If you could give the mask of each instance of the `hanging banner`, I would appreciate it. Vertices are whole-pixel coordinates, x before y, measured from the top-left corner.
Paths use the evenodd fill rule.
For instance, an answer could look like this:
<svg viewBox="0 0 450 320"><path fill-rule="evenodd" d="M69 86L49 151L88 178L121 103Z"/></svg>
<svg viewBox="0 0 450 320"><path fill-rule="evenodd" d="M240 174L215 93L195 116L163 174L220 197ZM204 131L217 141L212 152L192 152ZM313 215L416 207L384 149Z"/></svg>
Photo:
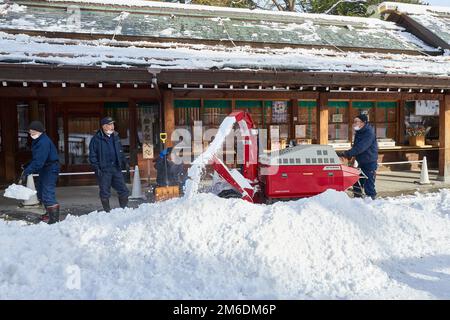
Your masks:
<svg viewBox="0 0 450 320"><path fill-rule="evenodd" d="M287 101L273 101L272 104L272 122L275 123L285 123L287 122L288 114L288 110Z"/></svg>
<svg viewBox="0 0 450 320"><path fill-rule="evenodd" d="M154 158L153 149L153 145L149 143L143 143L142 147L143 153L143 159L152 159Z"/></svg>

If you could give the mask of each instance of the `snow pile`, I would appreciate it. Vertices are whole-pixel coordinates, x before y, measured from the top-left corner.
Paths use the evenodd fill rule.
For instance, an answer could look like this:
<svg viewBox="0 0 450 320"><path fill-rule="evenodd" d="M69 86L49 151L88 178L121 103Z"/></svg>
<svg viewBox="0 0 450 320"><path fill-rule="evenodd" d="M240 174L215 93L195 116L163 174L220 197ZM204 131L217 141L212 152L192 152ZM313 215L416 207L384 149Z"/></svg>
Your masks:
<svg viewBox="0 0 450 320"><path fill-rule="evenodd" d="M226 117L220 126L214 139L205 152L204 152L195 159L188 171L188 177L191 178L186 181L185 191L185 195L191 198L197 193L202 173L204 168L212 159L214 155L220 151L227 136L231 131L235 122L235 117Z"/></svg>
<svg viewBox="0 0 450 320"><path fill-rule="evenodd" d="M16 199L21 200L28 200L34 195L37 193L36 191L21 185L12 184L5 190L4 197Z"/></svg>
<svg viewBox="0 0 450 320"><path fill-rule="evenodd" d="M0 1L0 15L5 15L10 12L21 13L25 12L27 7L25 6L19 5L15 3L11 3L1 4L1 3L5 3L2 1Z"/></svg>
<svg viewBox="0 0 450 320"><path fill-rule="evenodd" d="M316 197L297 201L277 203L271 206L257 205L234 199L222 199L210 194L199 194L193 198L174 199L156 204L143 204L137 209L115 209L110 213L94 212L86 216L70 217L60 224L24 226L20 223L0 221L0 242L5 250L0 250L0 299L251 299L313 299L320 298L343 299L441 299L450 298L450 191L444 190L439 193L370 201L349 198L344 192L328 191Z"/></svg>

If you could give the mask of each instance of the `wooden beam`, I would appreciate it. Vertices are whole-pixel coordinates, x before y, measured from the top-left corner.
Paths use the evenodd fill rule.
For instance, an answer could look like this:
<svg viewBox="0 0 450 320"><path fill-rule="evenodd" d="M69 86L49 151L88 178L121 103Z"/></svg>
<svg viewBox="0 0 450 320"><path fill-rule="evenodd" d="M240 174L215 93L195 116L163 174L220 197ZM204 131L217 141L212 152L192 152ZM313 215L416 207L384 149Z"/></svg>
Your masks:
<svg viewBox="0 0 450 320"><path fill-rule="evenodd" d="M136 83L150 86L152 77L146 68L133 68L127 69L119 67L111 67L107 68L95 67L66 66L48 65L20 64L10 64L0 63L0 79L3 81L13 81L46 82L49 86L53 83L61 84L61 82L72 83L98 84L100 82L104 84L110 83L115 85L118 81L122 84L132 84Z"/></svg>
<svg viewBox="0 0 450 320"><path fill-rule="evenodd" d="M265 70L261 71L233 70L158 70L157 77L158 83L163 84L183 85L184 84L212 86L216 84L223 85L232 85L239 86L245 84L251 86L300 86L343 86L391 88L417 88L428 89L449 88L450 77L436 76L400 75L391 74L357 73L310 72L298 71L277 71ZM52 82L67 82L68 86L72 83L95 83L114 84L118 82L122 84L131 84L135 83L151 85L153 74L146 68L134 68L126 69L118 67L101 68L97 67L63 66L47 66L27 64L4 64L0 65L0 81L27 81L31 83L46 81L50 87Z"/></svg>
<svg viewBox="0 0 450 320"><path fill-rule="evenodd" d="M319 98L318 100L317 98L317 112L318 140L318 144L328 144L328 94L326 93L320 93Z"/></svg>
<svg viewBox="0 0 450 320"><path fill-rule="evenodd" d="M249 99L262 100L285 99L318 99L318 92L308 92L286 91L274 91L276 92L257 90L227 90L213 89L211 90L174 90L174 99L198 99L202 98L207 99Z"/></svg>
<svg viewBox="0 0 450 320"><path fill-rule="evenodd" d="M128 102L129 119L130 137L129 136L130 141L130 166L133 166L138 164L137 145L137 141L138 139L137 134L138 128L137 128L139 124L137 122L137 111L136 100L132 99L129 99Z"/></svg>
<svg viewBox="0 0 450 320"><path fill-rule="evenodd" d="M298 99L291 99L290 102L290 110L289 114L291 115L289 119L288 118L290 131L289 133L290 139L295 139L295 125L298 121ZM295 121L294 119L295 117Z"/></svg>
<svg viewBox="0 0 450 320"><path fill-rule="evenodd" d="M410 93L402 92L404 93L392 92L388 93L374 92L330 92L329 95L329 99L334 99L339 100L343 99L366 100L390 101L403 99L406 100L443 100L444 94L436 93Z"/></svg>
<svg viewBox="0 0 450 320"><path fill-rule="evenodd" d="M403 26L407 30L426 43L436 48L450 49L450 44L446 41L442 39L433 32L428 29L406 14L399 13L395 12L391 12L388 16L386 20L394 22L397 24Z"/></svg>
<svg viewBox="0 0 450 320"><path fill-rule="evenodd" d="M168 147L173 146L173 142L171 140L172 133L174 132L175 128L175 115L174 106L173 91L171 90L165 90L161 93L163 93L164 118L164 132L166 132L168 137L165 146Z"/></svg>
<svg viewBox="0 0 450 320"><path fill-rule="evenodd" d="M3 100L2 111L2 117L7 121L3 121L2 131L5 133L3 135L4 141L2 142L3 146L4 159L5 171L5 181L14 181L16 177L16 168L17 164L16 157L17 135L17 115L16 106L13 100Z"/></svg>
<svg viewBox="0 0 450 320"><path fill-rule="evenodd" d="M353 110L353 105L352 100L349 101L348 116L348 142L349 140L352 144L353 143L352 139L353 137L352 132L353 134L353 121L354 119L352 118ZM369 119L369 121L374 121L374 119Z"/></svg>
<svg viewBox="0 0 450 320"><path fill-rule="evenodd" d="M439 179L445 182L450 182L450 118L450 95L446 95L443 103L440 103L439 124L439 139L440 143L439 154Z"/></svg>
<svg viewBox="0 0 450 320"><path fill-rule="evenodd" d="M235 87L243 84L269 86L274 85L295 87L299 85L308 86L343 86L391 88L420 88L425 89L430 88L448 88L450 77L425 76L411 75L401 75L366 73L342 73L320 72L284 71L244 71L222 70L162 70L158 75L158 82L177 84L181 85L186 83L194 85L202 84L206 85L223 84L234 84Z"/></svg>
<svg viewBox="0 0 450 320"><path fill-rule="evenodd" d="M103 102L110 101L117 101L118 98L126 99L131 96L138 99L149 99L153 100L157 99L157 94L155 90L149 89L129 89L123 88L119 89L113 88L62 88L22 87L0 87L0 96L5 97L28 98L52 98L56 101L66 102L99 101Z"/></svg>
<svg viewBox="0 0 450 320"><path fill-rule="evenodd" d="M405 123L405 108L406 100L400 99L402 100L397 101L398 109L396 113L397 121L398 127L397 125L396 132L396 142L399 146L404 144L405 136L405 132L406 128Z"/></svg>

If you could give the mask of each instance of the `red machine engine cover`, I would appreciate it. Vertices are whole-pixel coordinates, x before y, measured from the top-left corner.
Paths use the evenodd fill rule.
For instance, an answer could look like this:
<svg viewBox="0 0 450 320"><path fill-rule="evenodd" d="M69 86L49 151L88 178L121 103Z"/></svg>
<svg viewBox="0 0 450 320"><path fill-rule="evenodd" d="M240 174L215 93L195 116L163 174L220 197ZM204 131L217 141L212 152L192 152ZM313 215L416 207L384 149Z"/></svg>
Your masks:
<svg viewBox="0 0 450 320"><path fill-rule="evenodd" d="M279 166L273 165L261 165L260 169L276 172L275 174L263 175L260 170L260 180L263 185L265 197L270 199L283 198L299 198L312 196L323 192L330 188L339 191L344 191L358 181L359 177L359 170L357 169L338 164L330 164L326 165L283 165Z"/></svg>

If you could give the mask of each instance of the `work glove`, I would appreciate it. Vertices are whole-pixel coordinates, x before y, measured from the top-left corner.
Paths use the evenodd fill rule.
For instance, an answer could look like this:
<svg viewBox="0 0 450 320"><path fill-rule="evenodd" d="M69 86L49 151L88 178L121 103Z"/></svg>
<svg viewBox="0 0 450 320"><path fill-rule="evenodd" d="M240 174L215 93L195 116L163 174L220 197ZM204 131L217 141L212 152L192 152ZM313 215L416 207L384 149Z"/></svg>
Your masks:
<svg viewBox="0 0 450 320"><path fill-rule="evenodd" d="M23 170L21 174L19 177L16 181L18 185L22 185L24 186L26 185L27 177L24 173Z"/></svg>
<svg viewBox="0 0 450 320"><path fill-rule="evenodd" d="M100 168L96 167L94 170L95 174L97 177L101 177L102 176L102 172Z"/></svg>
<svg viewBox="0 0 450 320"><path fill-rule="evenodd" d="M336 151L336 153L339 158L343 158L344 156L344 151Z"/></svg>

